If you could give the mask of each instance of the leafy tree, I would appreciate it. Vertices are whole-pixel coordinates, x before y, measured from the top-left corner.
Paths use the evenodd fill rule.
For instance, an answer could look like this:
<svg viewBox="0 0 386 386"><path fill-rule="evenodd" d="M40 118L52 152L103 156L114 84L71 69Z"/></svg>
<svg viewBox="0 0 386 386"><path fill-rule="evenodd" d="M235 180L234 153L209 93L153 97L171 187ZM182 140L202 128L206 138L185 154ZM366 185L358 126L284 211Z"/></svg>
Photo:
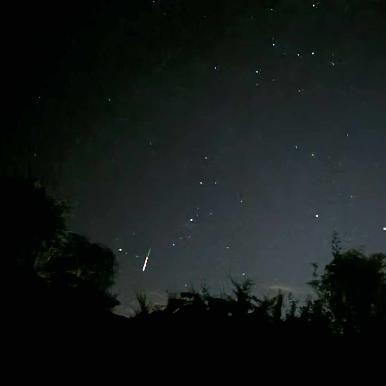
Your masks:
<svg viewBox="0 0 386 386"><path fill-rule="evenodd" d="M34 270L36 259L40 252L52 246L63 233L65 229L65 220L64 216L67 208L65 204L49 196L45 188L40 185L38 181L31 179L8 178L3 179L2 192L2 214L4 245L3 253L15 268L30 272Z"/></svg>
<svg viewBox="0 0 386 386"><path fill-rule="evenodd" d="M40 255L36 267L39 276L44 278L52 287L76 291L90 298L83 301L91 301L91 297L95 302L103 303L104 308L111 308L119 303L110 292L111 288L114 283L114 278L117 266L116 258L113 252L108 248L99 244L90 242L86 237L74 233L68 232L52 247Z"/></svg>
<svg viewBox="0 0 386 386"><path fill-rule="evenodd" d="M385 266L386 255L382 254L365 255L360 251L352 249L344 252L340 251L335 253L332 262L326 265L323 273L319 276L315 274L314 280L310 283L316 292L318 297L317 301L314 305L319 304L320 311L330 318L334 331L341 334L357 333L368 331L374 323L385 322L385 299L386 295Z"/></svg>
<svg viewBox="0 0 386 386"><path fill-rule="evenodd" d="M59 307L59 302L66 302L70 305L75 303L106 308L111 308L118 303L114 296L109 292L114 282L114 276L117 264L115 256L111 250L101 245L91 242L85 237L67 231L65 225L65 214L68 208L64 203L53 198L47 192L36 180L23 178L5 178L4 182L3 195L3 229L5 233L3 254L11 262L13 269L12 282L14 294L12 300L17 308L21 302L26 302L31 309L40 307L40 313L46 306Z"/></svg>

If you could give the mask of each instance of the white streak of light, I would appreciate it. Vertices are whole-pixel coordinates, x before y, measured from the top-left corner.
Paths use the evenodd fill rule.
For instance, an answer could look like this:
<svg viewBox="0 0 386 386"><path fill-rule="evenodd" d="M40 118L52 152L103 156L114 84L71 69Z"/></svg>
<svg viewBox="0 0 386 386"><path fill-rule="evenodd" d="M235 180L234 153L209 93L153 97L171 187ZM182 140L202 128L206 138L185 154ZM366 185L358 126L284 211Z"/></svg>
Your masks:
<svg viewBox="0 0 386 386"><path fill-rule="evenodd" d="M144 272L146 269L146 265L147 267L148 260L150 256L151 250L151 248L150 248L146 256L143 266L142 271Z"/></svg>

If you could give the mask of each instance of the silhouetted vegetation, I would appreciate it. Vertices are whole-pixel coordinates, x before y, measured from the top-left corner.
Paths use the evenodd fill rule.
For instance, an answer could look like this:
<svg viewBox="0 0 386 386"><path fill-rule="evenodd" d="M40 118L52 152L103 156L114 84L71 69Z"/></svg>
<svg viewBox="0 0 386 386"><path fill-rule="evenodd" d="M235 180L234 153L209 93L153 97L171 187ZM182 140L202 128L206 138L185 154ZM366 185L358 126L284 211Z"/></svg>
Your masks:
<svg viewBox="0 0 386 386"><path fill-rule="evenodd" d="M3 228L5 232L3 258L11 263L11 275L8 280L11 291L11 311L14 319L23 322L48 325L53 322L71 321L76 323L94 318L96 322L113 314L109 311L119 303L110 291L114 281L114 275L116 267L116 259L111 250L101 245L90 242L87 238L68 231L65 224L66 205L52 198L37 181L7 178L3 180L4 199L3 204Z"/></svg>
<svg viewBox="0 0 386 386"><path fill-rule="evenodd" d="M315 265L312 279L309 283L312 292L306 300L297 299L291 294L280 293L270 297L259 297L255 295L252 281L248 278L241 282L231 279L232 288L229 294L214 295L205 287L169 295L167 302L164 306L153 307L145 294L137 294L138 308L131 320L115 317L112 312L118 302L111 292L117 263L113 252L106 247L90 242L86 237L67 231L65 223L66 205L50 197L44 188L35 181L29 180L6 179L4 184L3 217L4 240L3 259L11 262L12 274L9 278L10 298L12 315L21 323L46 323L69 321L76 323L126 320L124 326L128 331L149 323L160 325L171 324L182 328L224 325L231 326L243 324L246 330L261 334L269 333L279 336L352 337L384 334L386 323L386 284L385 267L386 255L379 253L368 256L359 250L342 250L338 235L333 234L332 251L332 261L321 270Z"/></svg>

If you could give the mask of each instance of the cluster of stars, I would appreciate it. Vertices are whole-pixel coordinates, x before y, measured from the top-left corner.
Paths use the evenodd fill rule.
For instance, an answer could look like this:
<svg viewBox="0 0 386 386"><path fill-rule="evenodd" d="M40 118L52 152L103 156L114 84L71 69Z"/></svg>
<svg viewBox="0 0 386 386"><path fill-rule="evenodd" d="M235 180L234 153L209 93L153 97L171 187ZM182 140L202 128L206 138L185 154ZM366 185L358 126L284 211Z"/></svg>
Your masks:
<svg viewBox="0 0 386 386"><path fill-rule="evenodd" d="M300 59L298 62L305 60L310 57L322 56L322 50L318 47L313 47L313 50L305 50L300 48L293 52L288 52L289 56L291 54ZM191 231L200 221L204 216L201 215L197 207L197 210L195 214L190 213L190 217L186 215L184 222L186 227ZM261 62L258 67L252 68L256 76L254 81L257 88L263 81L264 74L268 73ZM268 41L273 48L280 50L283 46L280 35L277 37L272 37L270 42ZM198 181L199 186L219 185L217 179L207 179L204 177ZM335 55L333 54L326 58L325 65L327 66L336 67L336 62ZM306 154L308 158L315 159L323 158L323 154L308 150ZM224 67L222 63L213 64L213 61L207 68L211 66L211 70L218 71ZM176 237L176 240L192 239L192 234L187 234L189 235ZM301 95L305 93L305 89L302 87L298 87L293 89L296 90L297 94ZM314 207L314 209L312 217L316 220L320 220L321 216L319 212L317 214ZM297 150L303 150L304 143L292 145ZM271 82L275 82L279 83L279 76L270 77ZM352 200L356 197L352 194L348 195L347 192L345 196ZM317 1L311 4L313 8L318 8L319 4ZM176 247L177 243L174 241L169 242L169 246ZM239 204L244 205L246 201L242 198L239 198ZM214 216L213 210L205 213L209 216ZM227 251L231 248L230 244L223 245ZM204 155L201 159L208 161L209 159L208 155ZM153 146L152 140L148 140L148 145ZM346 131L346 137L350 137L350 131ZM270 13L276 11L274 8L269 8ZM381 227L383 232L386 232L386 226ZM107 102L111 103L112 101L110 97L108 97ZM123 252L123 248L118 248L118 252ZM287 56L287 52L283 52L283 55ZM241 275L246 276L245 271ZM153 0L153 4L155 4L156 0ZM247 71L251 72L251 68ZM194 183L197 184L197 180Z"/></svg>

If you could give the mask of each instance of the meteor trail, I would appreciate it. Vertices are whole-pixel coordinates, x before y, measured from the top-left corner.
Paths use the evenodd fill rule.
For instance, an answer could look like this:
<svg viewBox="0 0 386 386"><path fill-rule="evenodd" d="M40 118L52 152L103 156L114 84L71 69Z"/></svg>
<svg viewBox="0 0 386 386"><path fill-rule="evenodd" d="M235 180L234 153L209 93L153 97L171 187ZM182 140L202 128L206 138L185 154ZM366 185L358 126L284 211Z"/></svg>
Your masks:
<svg viewBox="0 0 386 386"><path fill-rule="evenodd" d="M149 248L149 250L146 256L143 266L142 271L144 272L146 268L148 260L150 256L151 250L151 248Z"/></svg>

